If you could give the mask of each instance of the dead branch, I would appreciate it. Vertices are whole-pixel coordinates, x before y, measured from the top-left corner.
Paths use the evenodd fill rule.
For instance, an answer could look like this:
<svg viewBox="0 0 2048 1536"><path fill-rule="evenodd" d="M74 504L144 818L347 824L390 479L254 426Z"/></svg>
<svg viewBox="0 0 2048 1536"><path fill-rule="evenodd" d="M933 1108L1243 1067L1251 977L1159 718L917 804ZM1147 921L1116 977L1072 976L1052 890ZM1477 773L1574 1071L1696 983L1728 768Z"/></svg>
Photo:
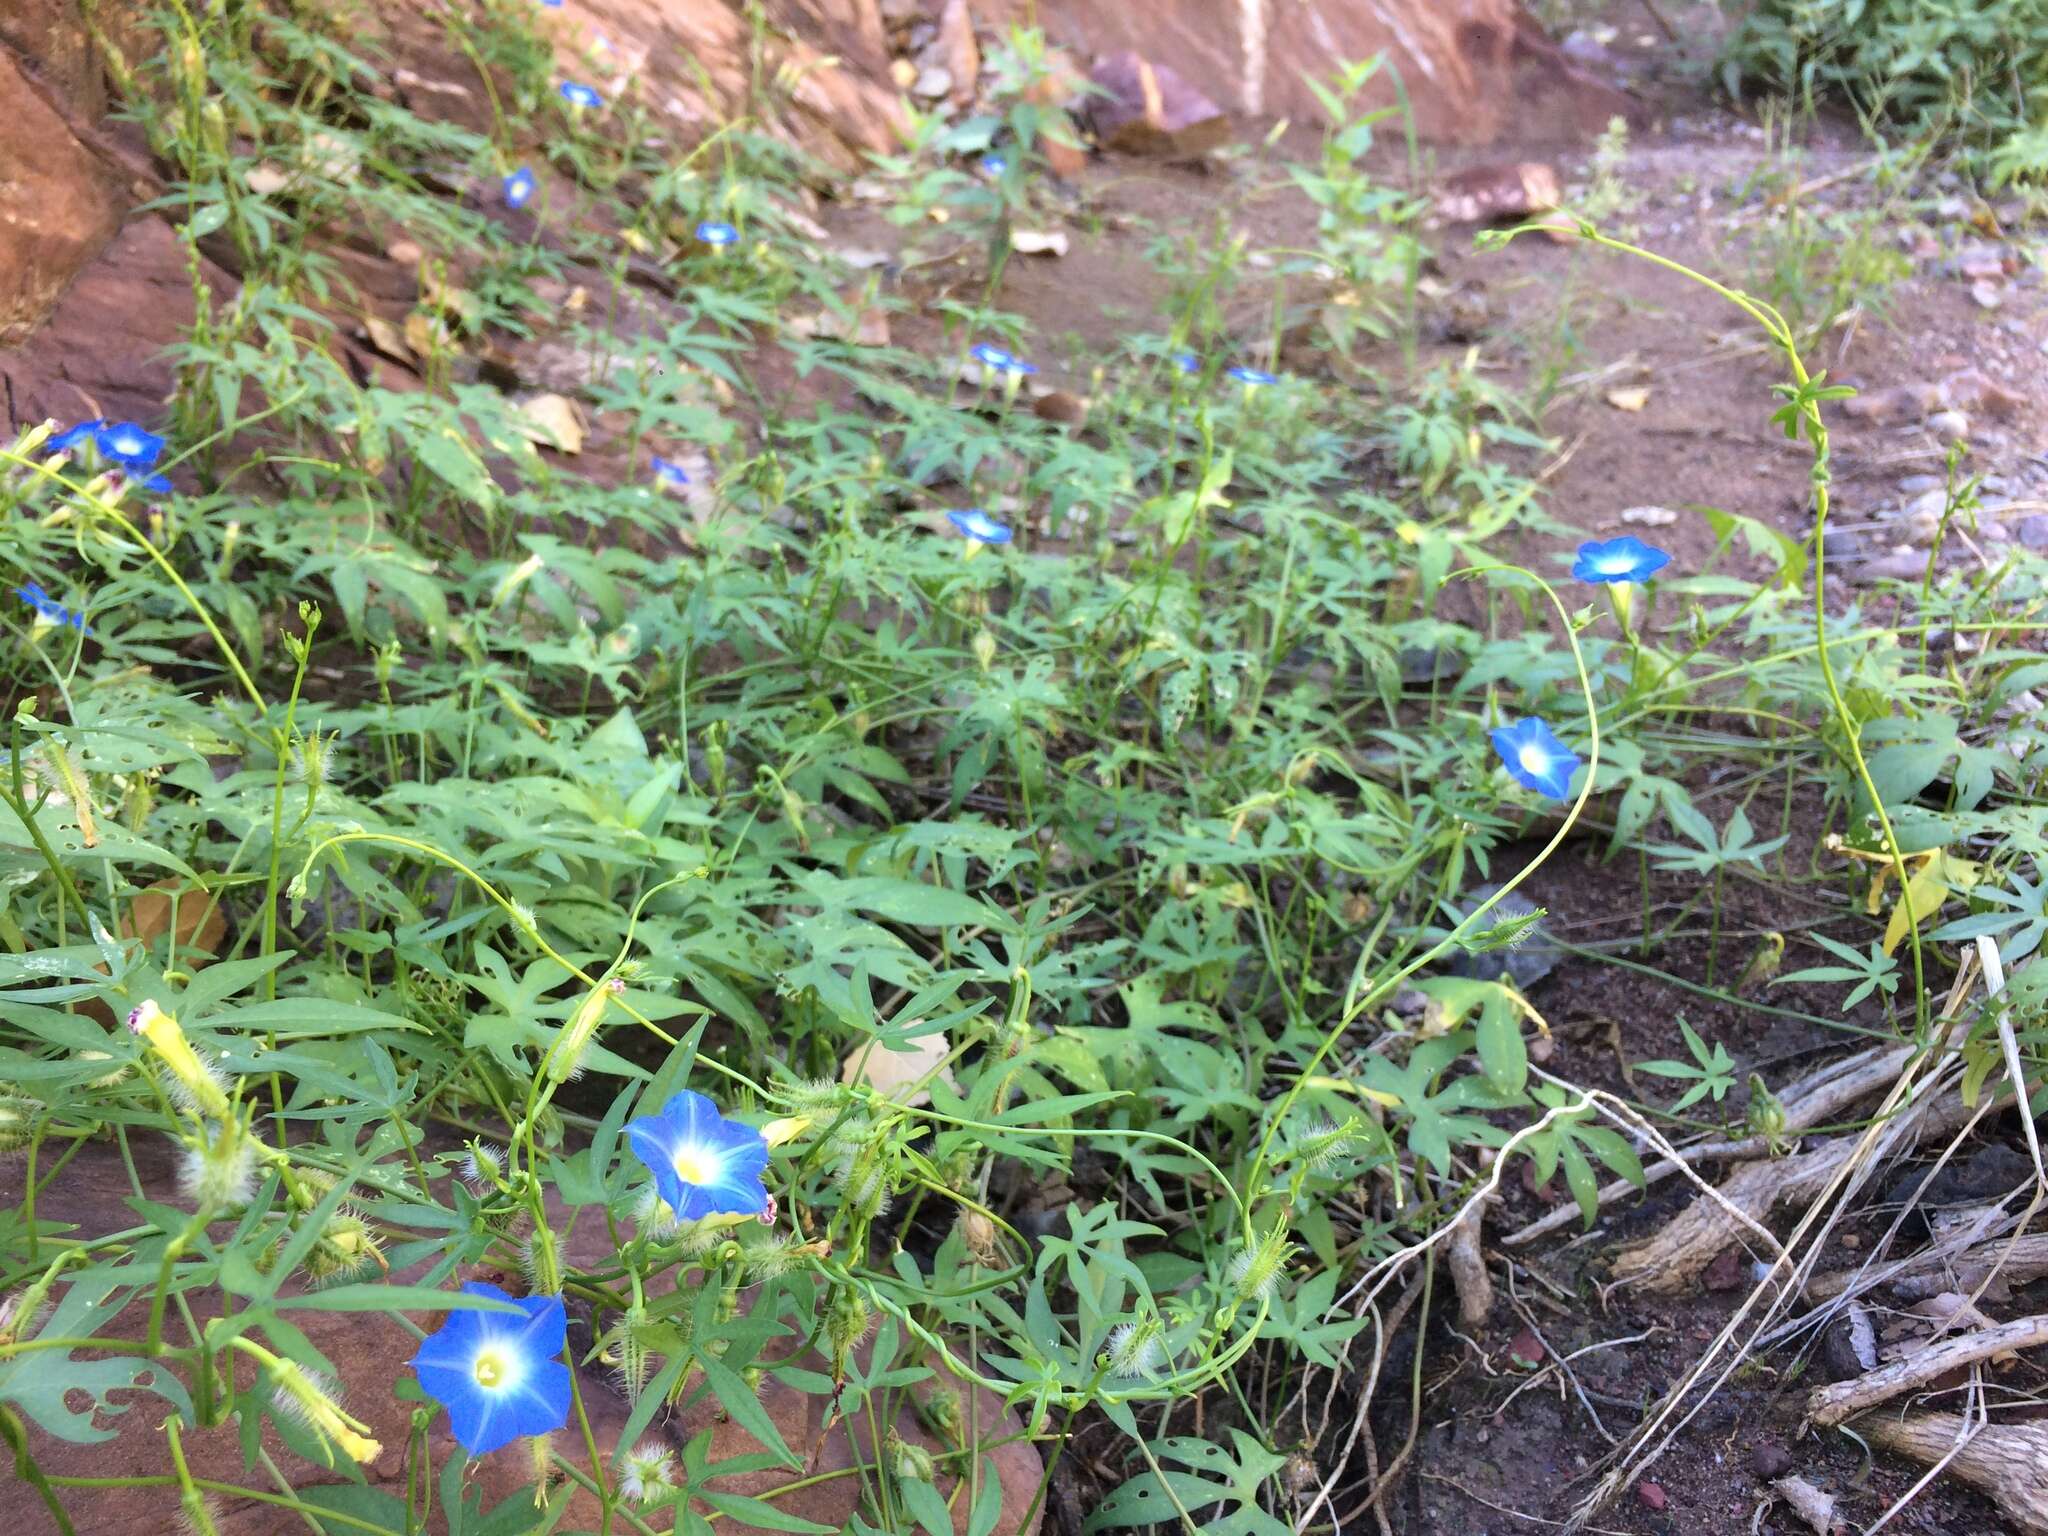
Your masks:
<svg viewBox="0 0 2048 1536"><path fill-rule="evenodd" d="M2048 1342L2048 1315L2041 1315L1938 1341L1884 1367L1855 1378L1815 1389L1808 1398L1808 1414L1819 1427L1832 1427L1855 1414L1892 1399L1955 1370L2001 1354L2037 1347Z"/></svg>
<svg viewBox="0 0 2048 1536"><path fill-rule="evenodd" d="M1635 1285L1654 1293L1672 1293L1689 1287L1715 1259L1749 1224L1758 1225L1779 1205L1811 1200L1865 1151L1865 1138L1844 1136L1809 1151L1776 1160L1743 1164L1719 1186L1719 1199L1698 1199L1647 1239L1620 1250L1614 1268L1616 1283ZM1914 1143L1956 1128L1971 1116L1953 1090L1901 1111L1893 1146Z"/></svg>
<svg viewBox="0 0 2048 1536"><path fill-rule="evenodd" d="M1939 1276L1916 1275L1895 1280L1892 1288L1901 1298L1912 1300L1954 1289L1973 1295L1980 1292L1994 1300L2004 1300L2011 1290L2048 1274L2048 1234L2031 1234L1975 1244L1954 1260L1952 1280Z"/></svg>
<svg viewBox="0 0 2048 1536"><path fill-rule="evenodd" d="M1789 1085L1780 1096L1785 1107L1787 1131L1795 1134L1827 1122L1863 1098L1890 1085L1912 1055L1913 1047L1878 1047L1825 1066L1797 1084ZM1687 1164L1710 1160L1744 1161L1769 1155L1769 1138L1752 1137L1711 1142L1676 1149ZM1519 1246L1569 1223L1578 1213L1577 1206L1566 1204L1500 1240L1504 1247ZM1602 1206L1638 1190L1634 1182L1621 1178L1599 1188L1595 1201ZM1645 1184L1658 1182L1678 1171L1678 1163L1667 1158L1645 1169Z"/></svg>
<svg viewBox="0 0 2048 1536"><path fill-rule="evenodd" d="M1480 1245L1484 1205L1476 1202L1467 1207L1450 1231L1445 1242L1445 1258L1453 1280L1462 1321L1469 1329L1483 1324L1493 1308L1494 1289Z"/></svg>
<svg viewBox="0 0 2048 1536"><path fill-rule="evenodd" d="M1964 1441L1968 1426L1959 1415L1923 1414L1899 1420L1877 1420L1858 1425L1858 1432L1872 1445L1930 1465L1951 1456L1946 1469L1960 1480L1990 1497L2013 1525L2028 1536L2048 1536L2048 1424L1985 1425Z"/></svg>
<svg viewBox="0 0 2048 1536"><path fill-rule="evenodd" d="M1957 1249L1938 1243L1901 1261L1878 1278L1896 1297L1911 1301L1950 1291L1984 1295L1992 1301L2004 1300L2012 1289L2048 1274L2048 1232L1974 1242ZM1816 1275L1806 1290L1810 1299L1825 1300L1844 1293L1865 1275L1864 1266Z"/></svg>

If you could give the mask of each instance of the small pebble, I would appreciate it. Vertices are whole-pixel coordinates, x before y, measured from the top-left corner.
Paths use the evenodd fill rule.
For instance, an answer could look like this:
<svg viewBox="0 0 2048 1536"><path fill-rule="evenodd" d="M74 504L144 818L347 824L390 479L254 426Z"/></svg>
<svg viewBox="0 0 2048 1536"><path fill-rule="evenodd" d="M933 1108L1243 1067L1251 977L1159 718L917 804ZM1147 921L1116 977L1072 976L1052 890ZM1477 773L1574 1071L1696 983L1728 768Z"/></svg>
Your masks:
<svg viewBox="0 0 2048 1536"><path fill-rule="evenodd" d="M1769 1481L1785 1475L1796 1466L1796 1459L1785 1447L1775 1441L1763 1441L1754 1446L1749 1457L1751 1471L1760 1480Z"/></svg>

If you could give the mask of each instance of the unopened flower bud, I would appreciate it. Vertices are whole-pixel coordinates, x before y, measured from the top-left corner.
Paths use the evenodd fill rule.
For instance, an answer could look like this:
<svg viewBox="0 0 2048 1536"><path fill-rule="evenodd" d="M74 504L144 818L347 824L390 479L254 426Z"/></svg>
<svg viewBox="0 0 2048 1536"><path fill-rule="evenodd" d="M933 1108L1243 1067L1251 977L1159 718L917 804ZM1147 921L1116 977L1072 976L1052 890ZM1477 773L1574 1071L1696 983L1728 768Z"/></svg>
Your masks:
<svg viewBox="0 0 2048 1536"><path fill-rule="evenodd" d="M992 1220L980 1210L965 1207L956 1222L962 1241L974 1263L985 1268L996 1268L1000 1262L996 1228Z"/></svg>
<svg viewBox="0 0 2048 1536"><path fill-rule="evenodd" d="M0 1094L0 1158L8 1157L27 1148L34 1138L34 1122L44 1107L40 1102L21 1094Z"/></svg>
<svg viewBox="0 0 2048 1536"><path fill-rule="evenodd" d="M1287 1239L1284 1223L1276 1222L1274 1228L1253 1247L1240 1251L1229 1265L1228 1276L1237 1302L1246 1303L1261 1299L1269 1293L1293 1249L1293 1244Z"/></svg>
<svg viewBox="0 0 2048 1536"><path fill-rule="evenodd" d="M935 1462L929 1450L912 1442L906 1441L892 1430L885 1440L885 1452L891 1472L900 1480L932 1482L935 1476Z"/></svg>
<svg viewBox="0 0 2048 1536"><path fill-rule="evenodd" d="M229 1100L216 1071L203 1061L184 1034L174 1015L165 1013L153 999L145 1001L128 1016L128 1029L145 1039L172 1077L175 1097L189 1110L217 1117L227 1117Z"/></svg>
<svg viewBox="0 0 2048 1536"><path fill-rule="evenodd" d="M333 1385L288 1360L277 1360L272 1369L274 1405L284 1414L308 1425L359 1464L374 1461L381 1452L381 1444L365 1435L366 1426L341 1410Z"/></svg>
<svg viewBox="0 0 2048 1536"><path fill-rule="evenodd" d="M248 1134L238 1120L217 1121L184 1144L180 1159L179 1180L181 1189L199 1211L231 1210L246 1204L255 1191L255 1149Z"/></svg>

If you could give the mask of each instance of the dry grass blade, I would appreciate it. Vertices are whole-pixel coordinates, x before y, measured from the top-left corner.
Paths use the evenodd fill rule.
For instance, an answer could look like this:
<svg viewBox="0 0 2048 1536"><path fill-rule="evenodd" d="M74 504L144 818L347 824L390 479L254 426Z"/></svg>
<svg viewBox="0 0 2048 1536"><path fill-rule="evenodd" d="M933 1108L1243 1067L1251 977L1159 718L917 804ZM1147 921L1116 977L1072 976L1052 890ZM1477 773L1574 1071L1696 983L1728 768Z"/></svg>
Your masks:
<svg viewBox="0 0 2048 1536"><path fill-rule="evenodd" d="M1778 1206L1811 1199L1865 1159L1873 1143L1866 1138L1843 1138L1786 1158L1742 1165L1719 1186L1720 1201L1698 1200L1646 1240L1620 1250L1613 1270L1617 1283L1634 1285L1652 1293L1669 1294L1688 1288L1744 1229L1736 1211L1759 1223ZM1929 1094L1895 1118L1887 1149L1953 1131L1970 1113L1953 1094Z"/></svg>
<svg viewBox="0 0 2048 1536"><path fill-rule="evenodd" d="M1947 1460L1947 1472L1990 1497L2015 1528L2029 1536L2048 1536L2048 1424L1984 1425L1966 1438L1967 1422L1957 1415L1923 1414L1899 1420L1880 1420L1859 1426L1859 1432L1872 1445L1929 1465Z"/></svg>
<svg viewBox="0 0 2048 1536"><path fill-rule="evenodd" d="M1799 1083L1788 1086L1780 1095L1786 1114L1786 1131L1793 1135L1832 1120L1859 1101L1892 1085L1914 1052L1911 1046L1877 1047L1823 1067ZM1765 1157L1769 1151L1769 1138L1759 1137L1714 1141L1677 1149L1678 1158L1688 1164L1714 1160L1738 1160ZM1564 1205L1501 1239L1503 1246L1519 1246L1568 1224L1579 1214L1575 1205ZM1600 1206L1639 1191L1636 1183L1620 1178L1601 1187L1596 1198ZM1678 1171L1679 1162L1668 1158L1645 1169L1645 1183L1655 1183Z"/></svg>
<svg viewBox="0 0 2048 1536"><path fill-rule="evenodd" d="M1866 1375L1818 1388L1808 1398L1808 1414L1816 1425L1829 1428L1860 1412L1901 1395L1954 1370L2004 1353L2048 1345L2048 1315L2042 1315L1939 1341Z"/></svg>
<svg viewBox="0 0 2048 1536"><path fill-rule="evenodd" d="M1766 1331L1816 1261L1830 1221L1829 1212L1867 1181L1890 1153L1926 1132L1930 1107L1940 1107L1942 1122L1969 1119L1954 1090L1959 1077L1955 1052L1915 1054L1887 1094L1874 1122L1854 1140L1852 1153L1836 1168L1806 1210L1768 1273L1742 1302L1693 1368L1655 1404L1626 1444L1610 1457L1608 1471L1574 1511L1567 1528L1581 1530L1669 1447L1673 1440L1735 1371L1760 1333ZM1980 973L1975 953L1966 949L1937 1020L1937 1039L1944 1040ZM1746 1212L1724 1204L1736 1222L1733 1231L1756 1222ZM1707 1191L1718 1204L1723 1198L1719 1189Z"/></svg>

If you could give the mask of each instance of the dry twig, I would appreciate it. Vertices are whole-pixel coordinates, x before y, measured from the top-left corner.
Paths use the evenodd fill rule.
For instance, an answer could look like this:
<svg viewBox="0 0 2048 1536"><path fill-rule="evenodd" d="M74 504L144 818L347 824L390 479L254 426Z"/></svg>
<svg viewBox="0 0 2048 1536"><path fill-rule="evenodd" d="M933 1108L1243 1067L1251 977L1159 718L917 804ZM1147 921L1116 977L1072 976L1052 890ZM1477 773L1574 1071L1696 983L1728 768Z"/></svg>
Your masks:
<svg viewBox="0 0 2048 1536"><path fill-rule="evenodd" d="M1940 1340L1865 1375L1819 1388L1809 1395L1808 1414L1819 1427L1833 1427L1855 1414L1917 1388L1951 1371L2006 1353L2048 1344L2048 1314Z"/></svg>

